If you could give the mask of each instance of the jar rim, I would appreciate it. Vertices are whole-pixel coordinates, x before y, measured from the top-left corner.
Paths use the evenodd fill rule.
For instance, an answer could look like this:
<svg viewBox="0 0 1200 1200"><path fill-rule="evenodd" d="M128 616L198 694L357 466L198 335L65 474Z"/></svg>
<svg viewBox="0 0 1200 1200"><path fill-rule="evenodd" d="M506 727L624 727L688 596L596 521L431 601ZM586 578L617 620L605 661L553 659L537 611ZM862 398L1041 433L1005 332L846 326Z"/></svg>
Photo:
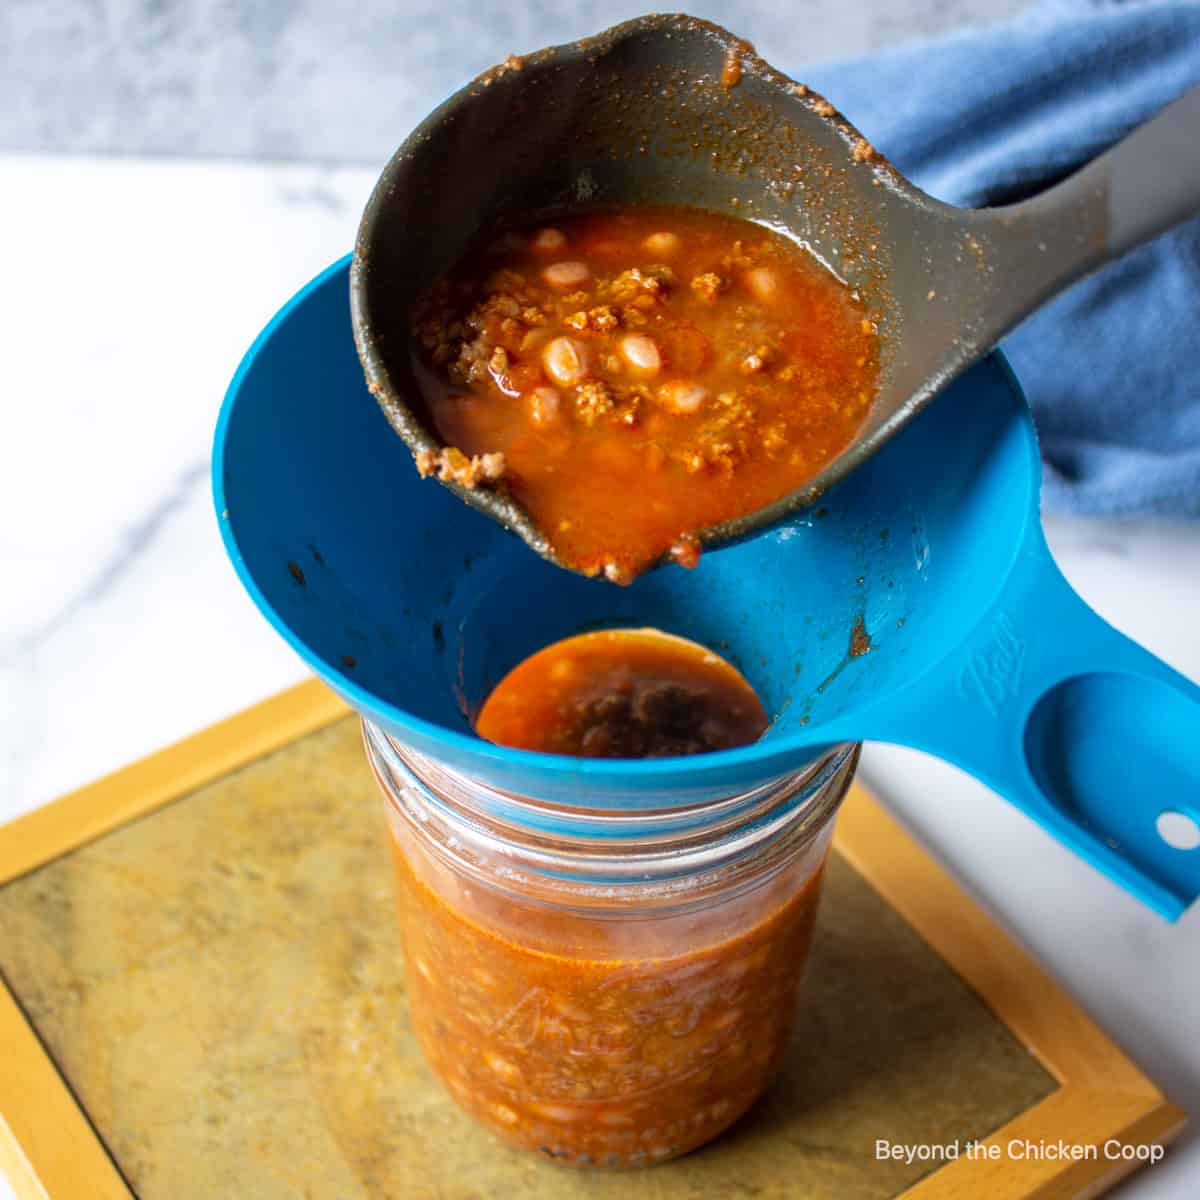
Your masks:
<svg viewBox="0 0 1200 1200"><path fill-rule="evenodd" d="M684 810L673 808L650 814L638 809L623 813L556 806L503 793L397 743L366 720L362 723L367 756L394 817L420 823L432 817L454 830L445 850L460 869L470 869L468 858L478 853L510 864L511 873L568 883L574 889L587 882L599 888L652 881L663 888L747 861L785 839L790 846L809 842L826 828L842 800L860 751L858 743L839 744L816 761L749 791Z"/></svg>

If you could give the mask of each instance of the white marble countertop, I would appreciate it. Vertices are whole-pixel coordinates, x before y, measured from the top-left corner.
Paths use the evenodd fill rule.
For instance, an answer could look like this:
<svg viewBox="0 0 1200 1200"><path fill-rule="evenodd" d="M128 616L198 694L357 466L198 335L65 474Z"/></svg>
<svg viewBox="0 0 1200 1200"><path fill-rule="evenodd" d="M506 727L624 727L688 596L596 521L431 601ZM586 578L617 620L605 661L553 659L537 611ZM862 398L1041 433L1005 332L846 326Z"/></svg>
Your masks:
<svg viewBox="0 0 1200 1200"><path fill-rule="evenodd" d="M309 0L257 4L212 0L104 0L5 0L0 10L0 49L20 48L4 55L0 81L0 145L6 149L351 163L381 163L396 144L397 131L413 128L440 97L505 56L579 38L633 17L676 7L642 0L609 0L601 7L589 0L357 0L351 5ZM687 12L728 26L782 68L865 52L898 42L1011 18L1031 0L806 0L798 6L771 0L688 0Z"/></svg>
<svg viewBox="0 0 1200 1200"><path fill-rule="evenodd" d="M210 501L207 461L218 404L240 356L266 319L300 284L347 249L372 176L363 170L0 157L0 208L4 213L5 251L0 300L0 387L6 424L0 442L0 579L0 822L300 680L305 672L244 596L223 554ZM1200 1117L1200 911L1169 926L1126 896L985 788L951 768L911 752L871 746L863 763L867 781L1178 1103ZM1103 615L1187 674L1200 680L1200 525L1051 521L1050 542L1069 578ZM1136 1200L1191 1200L1200 1185L1200 1145L1193 1136L1119 1192Z"/></svg>

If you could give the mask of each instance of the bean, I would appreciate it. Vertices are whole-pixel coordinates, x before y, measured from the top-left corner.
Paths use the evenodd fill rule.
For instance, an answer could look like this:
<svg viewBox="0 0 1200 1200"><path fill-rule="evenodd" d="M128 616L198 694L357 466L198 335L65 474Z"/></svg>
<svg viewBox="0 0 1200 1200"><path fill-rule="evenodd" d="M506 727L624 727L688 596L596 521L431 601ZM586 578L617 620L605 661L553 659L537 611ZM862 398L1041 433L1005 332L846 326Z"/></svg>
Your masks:
<svg viewBox="0 0 1200 1200"><path fill-rule="evenodd" d="M651 254L660 257L671 257L681 249L682 242L678 235L671 232L661 231L650 235L643 241L643 248Z"/></svg>
<svg viewBox="0 0 1200 1200"><path fill-rule="evenodd" d="M535 253L548 256L561 253L567 247L567 237L561 230L551 227L546 227L536 232L531 239L530 244Z"/></svg>
<svg viewBox="0 0 1200 1200"><path fill-rule="evenodd" d="M528 407L530 419L536 426L546 426L557 422L561 412L561 395L554 387L542 386L534 389L528 396Z"/></svg>
<svg viewBox="0 0 1200 1200"><path fill-rule="evenodd" d="M678 539L670 548L670 555L678 564L688 569L693 569L699 564L701 553L701 543L694 537L685 536Z"/></svg>
<svg viewBox="0 0 1200 1200"><path fill-rule="evenodd" d="M747 272L743 277L743 284L752 295L760 302L767 305L774 304L779 297L780 284L777 274L769 267L757 267Z"/></svg>
<svg viewBox="0 0 1200 1200"><path fill-rule="evenodd" d="M646 376L656 376L661 369L662 361L658 346L652 337L641 334L630 334L623 338L620 345L621 353L628 364L637 372Z"/></svg>
<svg viewBox="0 0 1200 1200"><path fill-rule="evenodd" d="M567 260L555 263L545 268L542 274L545 282L556 289L567 291L580 288L590 280L591 272L584 262Z"/></svg>
<svg viewBox="0 0 1200 1200"><path fill-rule="evenodd" d="M545 372L554 382L564 387L575 386L586 378L589 368L589 355L587 347L582 343L569 337L562 336L554 338L543 350L542 359Z"/></svg>
<svg viewBox="0 0 1200 1200"><path fill-rule="evenodd" d="M697 412L708 396L708 390L700 384L686 380L675 380L664 384L659 390L658 395L660 402L671 411L681 414L688 414Z"/></svg>

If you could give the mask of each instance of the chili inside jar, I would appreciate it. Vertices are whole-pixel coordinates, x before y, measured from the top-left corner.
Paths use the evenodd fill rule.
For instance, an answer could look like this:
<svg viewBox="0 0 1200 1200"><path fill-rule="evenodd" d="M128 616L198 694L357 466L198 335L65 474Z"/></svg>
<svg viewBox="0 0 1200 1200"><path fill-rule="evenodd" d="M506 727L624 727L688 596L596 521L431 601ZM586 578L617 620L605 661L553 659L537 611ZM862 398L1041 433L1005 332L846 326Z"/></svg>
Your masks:
<svg viewBox="0 0 1200 1200"><path fill-rule="evenodd" d="M666 1161L701 1146L737 1120L766 1088L787 1049L835 815L854 773L859 747L842 745L800 770L751 792L697 805L626 811L548 805L491 789L409 749L365 721L367 753L385 794L394 851L412 1027L433 1069L464 1110L510 1142L568 1166L621 1168Z"/></svg>

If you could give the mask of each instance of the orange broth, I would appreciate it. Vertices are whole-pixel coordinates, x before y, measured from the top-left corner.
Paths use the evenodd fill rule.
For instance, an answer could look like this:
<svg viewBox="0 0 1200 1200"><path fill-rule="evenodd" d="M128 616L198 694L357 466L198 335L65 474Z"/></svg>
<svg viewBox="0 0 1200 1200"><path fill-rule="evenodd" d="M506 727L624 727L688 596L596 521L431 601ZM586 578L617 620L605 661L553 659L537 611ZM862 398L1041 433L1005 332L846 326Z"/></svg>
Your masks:
<svg viewBox="0 0 1200 1200"><path fill-rule="evenodd" d="M760 508L802 487L850 443L877 392L880 346L874 321L858 297L807 249L769 228L733 217L680 207L634 207L555 218L553 222L495 232L414 307L415 352L429 418L449 449L418 453L419 471L468 486L507 487L549 540L560 560L583 572L626 583L668 553L688 567L698 560L697 530Z"/></svg>

